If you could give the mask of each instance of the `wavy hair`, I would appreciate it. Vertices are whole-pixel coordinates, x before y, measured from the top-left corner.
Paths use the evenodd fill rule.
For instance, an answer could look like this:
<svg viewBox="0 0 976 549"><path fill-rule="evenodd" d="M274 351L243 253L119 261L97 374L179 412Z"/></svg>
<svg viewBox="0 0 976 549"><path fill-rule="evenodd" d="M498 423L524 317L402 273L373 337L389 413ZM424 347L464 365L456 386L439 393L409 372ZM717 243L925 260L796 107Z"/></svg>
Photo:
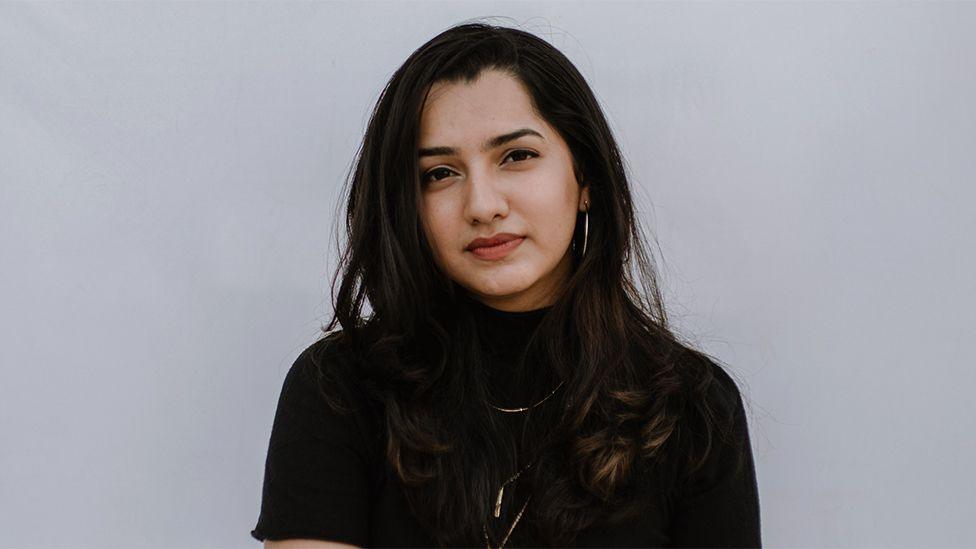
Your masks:
<svg viewBox="0 0 976 549"><path fill-rule="evenodd" d="M489 410L483 374L485 356L464 290L438 269L418 215L421 190L418 157L419 123L426 96L434 82L472 82L486 68L504 71L525 85L537 113L559 132L572 153L579 180L590 185L589 232L585 257L574 256L573 271L565 287L530 339L525 357L557 374L566 386L546 405L533 410L524 434L537 464L519 479L532 490L533 502L521 522L549 545L568 545L588 526L635 517L647 502L641 481L652 470L670 470L685 478L702 464L712 446L712 431L728 431L708 399L714 376L707 356L682 342L669 327L654 270L637 217L620 151L593 92L573 64L551 44L520 29L474 22L448 28L414 51L390 78L372 111L357 158L347 180L345 227L348 239L332 282L334 317L322 328L357 357L347 371L325 368L326 383L348 397L326 395L337 412L350 412L363 402L375 403L385 430L385 457L403 484L407 504L439 545L453 545L479 538L498 486L512 473L512 447L501 421ZM543 395L552 385L540 386Z"/></svg>

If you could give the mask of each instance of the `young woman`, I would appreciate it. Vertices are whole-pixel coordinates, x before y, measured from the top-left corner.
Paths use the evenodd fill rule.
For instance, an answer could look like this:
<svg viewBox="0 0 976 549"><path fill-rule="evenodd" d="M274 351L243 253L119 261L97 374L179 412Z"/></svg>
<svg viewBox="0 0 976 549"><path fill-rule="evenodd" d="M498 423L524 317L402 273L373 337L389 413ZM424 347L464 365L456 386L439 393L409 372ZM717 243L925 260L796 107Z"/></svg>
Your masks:
<svg viewBox="0 0 976 549"><path fill-rule="evenodd" d="M761 544L756 476L742 399L736 384L721 366L671 333L635 214L622 157L591 89L568 59L544 40L517 29L466 23L443 32L414 52L390 79L373 112L351 180L346 216L348 236L333 317L322 338L300 354L284 380L268 448L261 515L252 535L273 548L278 540L302 540L305 547L350 544L365 546L642 546L757 547Z"/></svg>

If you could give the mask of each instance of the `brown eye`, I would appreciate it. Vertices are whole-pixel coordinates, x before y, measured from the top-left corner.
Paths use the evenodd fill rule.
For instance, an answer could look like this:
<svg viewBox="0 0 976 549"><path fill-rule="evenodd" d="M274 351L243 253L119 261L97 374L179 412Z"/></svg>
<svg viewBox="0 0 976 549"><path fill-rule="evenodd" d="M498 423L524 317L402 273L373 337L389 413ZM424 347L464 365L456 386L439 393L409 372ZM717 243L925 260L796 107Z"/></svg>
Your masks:
<svg viewBox="0 0 976 549"><path fill-rule="evenodd" d="M530 158L539 157L536 153L526 150L520 150L513 150L506 158L512 158L518 161L522 161ZM524 155L526 156L520 160L515 158L523 156Z"/></svg>
<svg viewBox="0 0 976 549"><path fill-rule="evenodd" d="M446 168L440 167L429 171L421 176L421 182L425 183L430 182L432 177L434 181L438 181L442 178L433 177L434 173L435 174L447 172L448 176L452 172ZM444 176L447 177L447 175Z"/></svg>

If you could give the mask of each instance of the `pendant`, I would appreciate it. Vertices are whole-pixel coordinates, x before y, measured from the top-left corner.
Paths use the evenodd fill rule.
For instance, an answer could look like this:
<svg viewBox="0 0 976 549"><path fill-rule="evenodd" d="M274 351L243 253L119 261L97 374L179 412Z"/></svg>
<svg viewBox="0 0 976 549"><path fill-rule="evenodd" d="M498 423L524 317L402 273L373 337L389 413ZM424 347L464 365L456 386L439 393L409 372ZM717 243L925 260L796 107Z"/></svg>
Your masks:
<svg viewBox="0 0 976 549"><path fill-rule="evenodd" d="M493 517L497 518L501 517L500 516L500 509L502 502L504 491L504 485L499 489L495 504Z"/></svg>

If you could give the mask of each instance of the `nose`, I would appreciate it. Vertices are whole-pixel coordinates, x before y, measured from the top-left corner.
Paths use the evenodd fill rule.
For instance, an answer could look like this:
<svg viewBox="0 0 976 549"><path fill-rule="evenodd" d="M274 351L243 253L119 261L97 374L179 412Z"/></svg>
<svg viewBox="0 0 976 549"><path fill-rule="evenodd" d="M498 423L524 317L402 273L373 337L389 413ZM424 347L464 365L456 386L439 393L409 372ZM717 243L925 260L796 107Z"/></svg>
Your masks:
<svg viewBox="0 0 976 549"><path fill-rule="evenodd" d="M465 191L464 215L472 224L479 223L489 224L498 216L507 217L509 208L507 197L500 181L486 172L471 173Z"/></svg>

